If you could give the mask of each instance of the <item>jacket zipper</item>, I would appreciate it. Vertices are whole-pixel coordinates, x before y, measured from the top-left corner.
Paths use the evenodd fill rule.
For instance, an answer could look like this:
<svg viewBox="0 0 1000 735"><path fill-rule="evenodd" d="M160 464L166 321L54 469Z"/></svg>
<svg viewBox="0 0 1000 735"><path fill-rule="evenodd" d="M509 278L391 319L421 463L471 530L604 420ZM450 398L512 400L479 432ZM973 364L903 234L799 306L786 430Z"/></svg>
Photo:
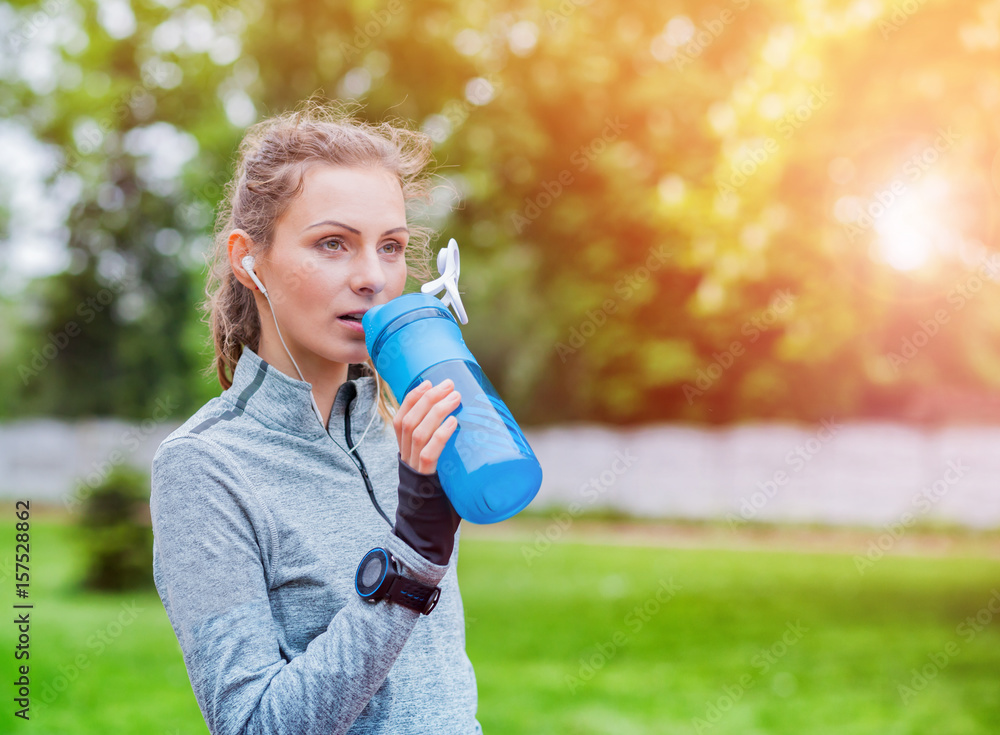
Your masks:
<svg viewBox="0 0 1000 735"><path fill-rule="evenodd" d="M380 515L384 518L391 528L395 526L379 505L375 496L374 490L360 454L356 452L349 452L348 455L354 458L356 466L358 466L365 483L370 500ZM351 437L350 420L350 400L345 405L345 435L349 450L354 448Z"/></svg>

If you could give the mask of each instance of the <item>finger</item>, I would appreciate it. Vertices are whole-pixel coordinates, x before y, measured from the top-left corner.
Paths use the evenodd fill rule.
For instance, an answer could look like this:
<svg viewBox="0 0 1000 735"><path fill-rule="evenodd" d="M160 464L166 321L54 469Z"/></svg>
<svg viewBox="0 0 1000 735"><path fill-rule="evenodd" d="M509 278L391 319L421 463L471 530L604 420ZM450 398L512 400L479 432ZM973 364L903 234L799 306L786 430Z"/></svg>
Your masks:
<svg viewBox="0 0 1000 735"><path fill-rule="evenodd" d="M439 397L427 410L420 422L413 425L416 416L420 409L419 404L411 413L411 420L404 422L404 426L414 426L410 432L410 455L418 455L427 444L446 416L457 408L459 403L457 392L453 392L447 396Z"/></svg>
<svg viewBox="0 0 1000 735"><path fill-rule="evenodd" d="M426 391L432 387L432 383L428 380L425 380L413 389L405 396L400 408L403 409L408 409L413 406L416 402Z"/></svg>
<svg viewBox="0 0 1000 735"><path fill-rule="evenodd" d="M410 455L418 463L420 455L439 429L448 414L456 410L460 404L460 394L456 391L451 391L448 395L438 397L419 424L413 428L408 446ZM415 408L413 413L420 409Z"/></svg>
<svg viewBox="0 0 1000 735"><path fill-rule="evenodd" d="M393 424L401 454L401 456L406 457L410 456L410 438L409 433L403 431L403 423L406 419L410 411L418 401L432 386L430 380L426 380L410 391L404 398L394 418Z"/></svg>
<svg viewBox="0 0 1000 735"><path fill-rule="evenodd" d="M402 420L411 409L415 406L417 402L432 386L430 381L425 381L414 388L405 396L396 414L394 423L401 424Z"/></svg>
<svg viewBox="0 0 1000 735"><path fill-rule="evenodd" d="M420 467L419 472L424 473L434 473L437 469L437 463L444 448L457 426L457 420L454 416L450 416L440 424L422 450L418 453L417 463Z"/></svg>
<svg viewBox="0 0 1000 735"><path fill-rule="evenodd" d="M449 378L440 384L425 390L416 400L414 404L410 407L406 414L400 417L400 427L403 436L402 441L408 443L424 420L435 403L448 393L453 390L453 383ZM430 430L426 433L429 437Z"/></svg>
<svg viewBox="0 0 1000 735"><path fill-rule="evenodd" d="M454 390L445 395L437 397L429 406L426 413L413 432L415 436L426 442L450 412L454 411L459 407L461 397L459 392Z"/></svg>

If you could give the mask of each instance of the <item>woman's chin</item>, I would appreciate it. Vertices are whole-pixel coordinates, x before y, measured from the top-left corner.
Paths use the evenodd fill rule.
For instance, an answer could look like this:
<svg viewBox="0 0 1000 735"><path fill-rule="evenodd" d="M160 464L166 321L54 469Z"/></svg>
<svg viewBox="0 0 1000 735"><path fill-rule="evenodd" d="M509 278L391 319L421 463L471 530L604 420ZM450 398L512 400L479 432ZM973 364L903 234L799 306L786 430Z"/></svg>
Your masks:
<svg viewBox="0 0 1000 735"><path fill-rule="evenodd" d="M369 358L369 353L363 340L357 343L353 340L338 340L337 344L328 346L330 347L322 352L324 358L331 362L344 364L365 363Z"/></svg>

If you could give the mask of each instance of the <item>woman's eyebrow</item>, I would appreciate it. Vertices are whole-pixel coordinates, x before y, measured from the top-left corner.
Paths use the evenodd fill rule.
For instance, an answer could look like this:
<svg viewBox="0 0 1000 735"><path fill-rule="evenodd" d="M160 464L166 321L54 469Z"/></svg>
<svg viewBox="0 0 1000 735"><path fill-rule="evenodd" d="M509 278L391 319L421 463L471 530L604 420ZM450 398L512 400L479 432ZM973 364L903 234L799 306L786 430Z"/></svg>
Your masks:
<svg viewBox="0 0 1000 735"><path fill-rule="evenodd" d="M355 234L361 235L360 231L343 223L331 220L324 220L313 224L304 229L303 232L310 229L326 225L330 225L343 228ZM386 231L382 233L382 236L388 235L397 232L409 232L408 228L401 226Z"/></svg>

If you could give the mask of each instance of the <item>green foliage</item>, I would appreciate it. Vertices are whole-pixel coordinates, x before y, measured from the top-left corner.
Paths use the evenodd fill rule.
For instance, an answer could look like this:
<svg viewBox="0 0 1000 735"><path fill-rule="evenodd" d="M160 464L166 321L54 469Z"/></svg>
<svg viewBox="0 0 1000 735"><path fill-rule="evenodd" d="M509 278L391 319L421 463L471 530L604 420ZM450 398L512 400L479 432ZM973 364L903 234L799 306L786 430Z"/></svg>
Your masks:
<svg viewBox="0 0 1000 735"><path fill-rule="evenodd" d="M149 479L145 473L127 465L116 465L85 501L79 521L79 530L87 563L82 586L88 589L102 591L118 591L147 588L152 585L152 552L153 536L148 513Z"/></svg>
<svg viewBox="0 0 1000 735"><path fill-rule="evenodd" d="M157 397L174 396L183 417L219 390L200 370L211 357L206 328L197 313L213 216L245 125L315 96L360 98L368 121L394 116L436 132L436 158L462 200L430 220L462 247L467 343L522 424L593 420L624 424L668 420L721 423L747 419L815 420L828 416L933 420L1000 416L992 395L1000 374L1000 293L976 266L996 249L999 69L992 62L990 20L975 3L790 3L777 0L637 4L546 2L534 4L431 0L413 3L181 2L133 4L135 30L115 39L102 25L93 5L70 3L64 15L89 41L55 48L60 74L83 78L49 93L20 78L0 90L0 115L23 120L64 159L50 183L81 186L66 238L72 265L40 292L41 318L26 322L17 348L0 366L16 373L74 320L82 329L69 348L0 403L5 413L146 417ZM898 181L906 190L877 229L844 221L852 206L870 207ZM177 173L155 162L141 142L154 129L191 154ZM165 26L210 23L220 38L209 48L169 42ZM79 309L124 274L129 278L102 314L84 324ZM21 31L45 22L46 10L22 3L15 19ZM910 170L943 131L955 133L945 150ZM757 327L781 292L794 295L792 307ZM16 54L32 42L16 31L3 36ZM692 36L668 45L686 21ZM92 391L73 390L74 380L86 380Z"/></svg>

